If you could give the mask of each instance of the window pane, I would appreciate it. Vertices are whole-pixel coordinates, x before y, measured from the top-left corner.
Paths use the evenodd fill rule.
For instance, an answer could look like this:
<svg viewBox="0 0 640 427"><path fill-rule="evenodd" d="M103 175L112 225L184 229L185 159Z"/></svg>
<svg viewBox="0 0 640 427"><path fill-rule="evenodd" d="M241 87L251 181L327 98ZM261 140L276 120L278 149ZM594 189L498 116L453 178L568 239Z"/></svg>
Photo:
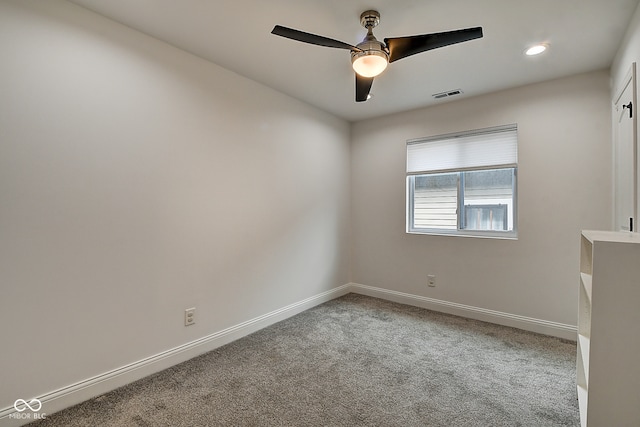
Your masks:
<svg viewBox="0 0 640 427"><path fill-rule="evenodd" d="M462 172L462 195L464 215L462 215L463 224L461 228L469 230L481 230L512 231L514 227L514 168L506 168L508 169L489 170Z"/></svg>
<svg viewBox="0 0 640 427"><path fill-rule="evenodd" d="M413 228L419 228L444 229L457 229L457 199L458 173L442 174L422 175L413 177L414 181Z"/></svg>

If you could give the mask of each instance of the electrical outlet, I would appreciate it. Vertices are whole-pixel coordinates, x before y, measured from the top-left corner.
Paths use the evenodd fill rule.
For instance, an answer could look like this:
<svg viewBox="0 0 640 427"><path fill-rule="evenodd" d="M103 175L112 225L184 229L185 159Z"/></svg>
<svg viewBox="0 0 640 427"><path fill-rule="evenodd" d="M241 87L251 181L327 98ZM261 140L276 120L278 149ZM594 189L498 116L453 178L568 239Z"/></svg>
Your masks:
<svg viewBox="0 0 640 427"><path fill-rule="evenodd" d="M191 307L193 308L186 309L185 312L184 322L185 326L189 326L195 324L195 313L196 307Z"/></svg>
<svg viewBox="0 0 640 427"><path fill-rule="evenodd" d="M435 287L436 285L436 276L434 275L428 275L427 278L428 278L428 282L427 282L429 287Z"/></svg>

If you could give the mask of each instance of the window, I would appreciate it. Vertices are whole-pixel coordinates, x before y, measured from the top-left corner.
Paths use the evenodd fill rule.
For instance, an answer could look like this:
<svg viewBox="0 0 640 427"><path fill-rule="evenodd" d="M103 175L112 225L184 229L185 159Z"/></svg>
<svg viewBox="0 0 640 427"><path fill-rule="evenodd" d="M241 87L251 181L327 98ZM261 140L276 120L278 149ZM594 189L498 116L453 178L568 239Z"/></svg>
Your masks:
<svg viewBox="0 0 640 427"><path fill-rule="evenodd" d="M468 236L517 238L517 205L516 201L517 153L517 125L498 127L407 141L407 232L412 233L464 235Z"/></svg>

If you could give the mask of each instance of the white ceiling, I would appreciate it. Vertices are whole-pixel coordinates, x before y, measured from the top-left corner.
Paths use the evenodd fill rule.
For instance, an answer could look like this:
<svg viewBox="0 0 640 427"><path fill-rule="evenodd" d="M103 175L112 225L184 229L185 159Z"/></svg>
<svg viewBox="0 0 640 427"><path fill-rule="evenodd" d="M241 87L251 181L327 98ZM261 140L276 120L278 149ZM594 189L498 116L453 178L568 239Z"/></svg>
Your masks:
<svg viewBox="0 0 640 427"><path fill-rule="evenodd" d="M70 0L77 4L206 59L228 69L350 121L370 118L448 101L432 99L432 94L460 88L464 93L451 100L579 73L609 68L639 0L295 0ZM269 34L276 24L355 44L361 41L367 31L359 23L360 13L369 9L379 10L382 20L374 32L378 39L438 32L477 26L483 27L484 38L423 53L392 63L383 74L375 79L371 92L375 96L365 103L356 103L349 51L305 44ZM524 48L539 42L547 42L551 48L544 54L535 58L523 55Z"/></svg>

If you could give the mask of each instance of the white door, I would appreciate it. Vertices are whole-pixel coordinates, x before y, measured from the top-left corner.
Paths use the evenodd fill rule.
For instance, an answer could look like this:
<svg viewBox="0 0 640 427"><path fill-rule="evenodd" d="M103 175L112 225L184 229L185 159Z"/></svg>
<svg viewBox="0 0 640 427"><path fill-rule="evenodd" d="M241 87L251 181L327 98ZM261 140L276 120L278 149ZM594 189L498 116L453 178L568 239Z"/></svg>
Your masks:
<svg viewBox="0 0 640 427"><path fill-rule="evenodd" d="M635 129L636 117L639 112L635 100L635 62L622 89L615 100L614 109L614 124L615 176L615 230L630 231L638 231L636 209L636 192L637 175L636 138Z"/></svg>

